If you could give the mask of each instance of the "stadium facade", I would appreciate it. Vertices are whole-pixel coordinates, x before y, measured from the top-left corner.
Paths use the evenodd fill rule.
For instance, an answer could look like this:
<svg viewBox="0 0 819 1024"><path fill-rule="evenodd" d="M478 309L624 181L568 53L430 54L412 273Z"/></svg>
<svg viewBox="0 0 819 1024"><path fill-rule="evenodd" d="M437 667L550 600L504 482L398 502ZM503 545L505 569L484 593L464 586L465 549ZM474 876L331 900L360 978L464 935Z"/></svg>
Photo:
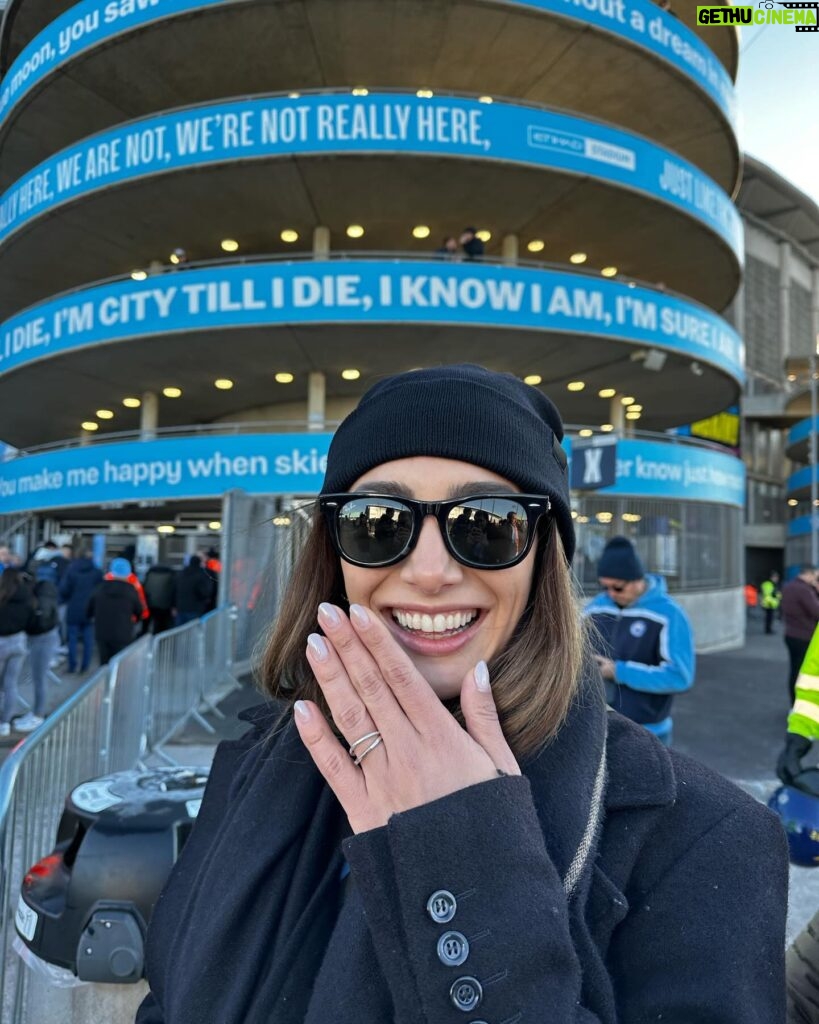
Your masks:
<svg viewBox="0 0 819 1024"><path fill-rule="evenodd" d="M276 496L279 512L270 529L289 529L292 502L317 492L332 429L370 383L387 373L465 359L517 374L554 397L570 429L579 541L577 571L584 584L594 583L594 562L609 535L625 532L691 611L703 650L739 643L744 632L742 529L746 467L728 447L667 431L708 420L738 402L745 378L742 334L726 316L743 278L743 223L732 200L741 172L735 124L736 30L696 24L693 1L665 10L647 0L127 0L10 0L0 40L0 434L16 451L0 465L0 507L5 537L22 546L46 534L94 537L110 551L134 544L141 559L179 560L187 550L221 540L224 492ZM435 251L471 226L486 247L481 258Z"/></svg>

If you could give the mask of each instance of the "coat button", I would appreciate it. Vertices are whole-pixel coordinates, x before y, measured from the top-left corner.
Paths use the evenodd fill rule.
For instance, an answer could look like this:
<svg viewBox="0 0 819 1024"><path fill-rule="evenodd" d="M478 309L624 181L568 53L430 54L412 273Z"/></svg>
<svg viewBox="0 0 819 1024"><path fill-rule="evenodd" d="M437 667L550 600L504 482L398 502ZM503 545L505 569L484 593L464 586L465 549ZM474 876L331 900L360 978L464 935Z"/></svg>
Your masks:
<svg viewBox="0 0 819 1024"><path fill-rule="evenodd" d="M438 890L431 895L427 903L426 908L432 920L438 923L447 923L453 919L455 915L457 907L457 902L454 896L448 890Z"/></svg>
<svg viewBox="0 0 819 1024"><path fill-rule="evenodd" d="M456 1008L464 1012L469 1012L475 1009L481 1003L483 994L481 986L477 979L468 976L457 979L451 987L450 992L451 1001Z"/></svg>
<svg viewBox="0 0 819 1024"><path fill-rule="evenodd" d="M440 936L437 945L437 952L439 960L446 966L461 966L468 958L470 946L467 939L462 933L455 931L448 931Z"/></svg>

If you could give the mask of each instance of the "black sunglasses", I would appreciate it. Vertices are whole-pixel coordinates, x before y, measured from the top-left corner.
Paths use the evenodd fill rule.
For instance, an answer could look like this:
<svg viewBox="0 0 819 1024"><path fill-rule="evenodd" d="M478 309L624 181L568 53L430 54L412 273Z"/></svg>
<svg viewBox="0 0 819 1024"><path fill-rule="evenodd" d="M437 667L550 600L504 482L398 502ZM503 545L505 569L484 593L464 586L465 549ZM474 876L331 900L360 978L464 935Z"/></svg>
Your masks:
<svg viewBox="0 0 819 1024"><path fill-rule="evenodd" d="M607 592L622 593L628 584L627 583L621 584L610 584L608 585L600 583L599 585L601 592Z"/></svg>
<svg viewBox="0 0 819 1024"><path fill-rule="evenodd" d="M502 569L512 567L524 559L532 547L538 521L552 510L548 496L519 494L484 494L437 502L424 502L407 498L361 492L322 495L319 499L319 506L327 521L332 541L339 556L354 566L379 568L390 566L404 559L415 547L426 516L433 516L437 519L446 548L455 560L468 567L482 569Z"/></svg>

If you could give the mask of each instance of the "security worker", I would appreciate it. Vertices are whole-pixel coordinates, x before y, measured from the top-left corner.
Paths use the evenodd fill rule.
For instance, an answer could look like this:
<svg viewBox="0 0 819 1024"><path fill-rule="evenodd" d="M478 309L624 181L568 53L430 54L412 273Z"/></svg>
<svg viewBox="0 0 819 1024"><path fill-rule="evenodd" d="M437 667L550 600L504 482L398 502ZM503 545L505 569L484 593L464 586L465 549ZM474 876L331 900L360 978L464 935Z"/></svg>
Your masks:
<svg viewBox="0 0 819 1024"><path fill-rule="evenodd" d="M779 588L780 576L776 570L770 572L769 577L760 585L761 605L765 613L765 634L772 634L775 613L779 607L781 599L781 593Z"/></svg>

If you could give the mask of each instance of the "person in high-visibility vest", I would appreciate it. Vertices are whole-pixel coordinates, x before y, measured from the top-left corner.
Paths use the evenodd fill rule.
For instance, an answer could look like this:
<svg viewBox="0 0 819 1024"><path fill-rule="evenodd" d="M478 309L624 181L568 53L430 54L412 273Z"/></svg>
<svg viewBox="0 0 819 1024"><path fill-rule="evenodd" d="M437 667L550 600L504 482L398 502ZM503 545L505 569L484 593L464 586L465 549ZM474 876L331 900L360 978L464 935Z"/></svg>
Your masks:
<svg viewBox="0 0 819 1024"><path fill-rule="evenodd" d="M815 768L803 768L801 761L809 752L814 741L819 739L819 627L816 628L796 682L796 694L787 722L786 745L777 762L777 775L785 785L814 797L819 805L819 771ZM819 1024L819 1006L814 995L819 988L819 910L793 943L786 955L788 1006L787 1024Z"/></svg>
<svg viewBox="0 0 819 1024"><path fill-rule="evenodd" d="M778 572L772 571L766 580L760 585L761 605L765 613L765 634L773 634L773 627L774 617L781 600L781 593L779 588L780 576Z"/></svg>

